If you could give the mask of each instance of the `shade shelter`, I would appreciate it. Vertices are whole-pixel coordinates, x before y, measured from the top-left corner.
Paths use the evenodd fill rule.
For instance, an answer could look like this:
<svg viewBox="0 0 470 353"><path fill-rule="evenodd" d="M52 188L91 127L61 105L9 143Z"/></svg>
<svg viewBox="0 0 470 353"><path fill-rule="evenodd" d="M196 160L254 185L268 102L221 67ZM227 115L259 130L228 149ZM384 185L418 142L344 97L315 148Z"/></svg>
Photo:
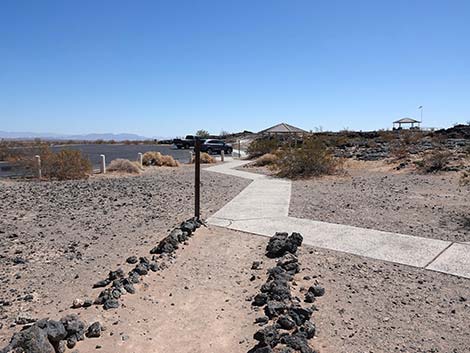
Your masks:
<svg viewBox="0 0 470 353"><path fill-rule="evenodd" d="M400 119L393 122L393 129L402 129L402 125L409 125L410 129L419 128L420 121L410 118L405 117L405 118Z"/></svg>
<svg viewBox="0 0 470 353"><path fill-rule="evenodd" d="M281 123L266 129L259 132L260 135L279 136L291 136L307 134L308 132L304 130L294 126L285 123Z"/></svg>

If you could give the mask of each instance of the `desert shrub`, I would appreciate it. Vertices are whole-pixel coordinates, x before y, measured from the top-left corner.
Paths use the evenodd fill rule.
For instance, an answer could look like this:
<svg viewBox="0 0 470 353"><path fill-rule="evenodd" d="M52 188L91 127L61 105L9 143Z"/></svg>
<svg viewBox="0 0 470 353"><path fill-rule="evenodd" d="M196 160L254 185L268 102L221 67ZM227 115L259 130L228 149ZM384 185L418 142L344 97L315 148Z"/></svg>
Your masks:
<svg viewBox="0 0 470 353"><path fill-rule="evenodd" d="M443 170L447 167L450 161L451 157L451 153L448 151L441 151L437 150L425 155L423 159L415 162L417 169L424 173L431 173Z"/></svg>
<svg viewBox="0 0 470 353"><path fill-rule="evenodd" d="M274 164L274 165L278 171L278 176L292 178L292 179L306 177L317 176L334 173L341 167L341 160L335 158L322 141L313 137L305 138L301 148L289 148L277 151L277 159Z"/></svg>
<svg viewBox="0 0 470 353"><path fill-rule="evenodd" d="M9 145L7 142L1 141L0 144L0 161L4 161L11 160L11 159L14 155L13 150Z"/></svg>
<svg viewBox="0 0 470 353"><path fill-rule="evenodd" d="M150 151L143 154L143 165L146 166L158 166L179 167L179 162L175 161L173 157L168 155L163 155L159 152Z"/></svg>
<svg viewBox="0 0 470 353"><path fill-rule="evenodd" d="M424 137L424 133L420 130L402 130L399 132L399 136L401 140L404 143L408 145L417 143Z"/></svg>
<svg viewBox="0 0 470 353"><path fill-rule="evenodd" d="M391 143L390 144L390 154L389 152L390 157L396 160L400 160L408 158L410 154L409 147L408 145L398 140Z"/></svg>
<svg viewBox="0 0 470 353"><path fill-rule="evenodd" d="M83 156L80 151L72 150L63 150L54 154L48 149L41 154L42 174L45 178L57 180L66 180L83 179L88 178L92 171L92 166L89 160Z"/></svg>
<svg viewBox="0 0 470 353"><path fill-rule="evenodd" d="M460 185L465 186L469 186L470 188L470 171L463 171L460 177Z"/></svg>
<svg viewBox="0 0 470 353"><path fill-rule="evenodd" d="M261 156L269 153L273 153L281 146L281 142L276 139L264 138L253 140L246 150L250 159L257 158Z"/></svg>
<svg viewBox="0 0 470 353"><path fill-rule="evenodd" d="M470 145L466 147L463 152L465 157L465 158L469 158L470 160Z"/></svg>
<svg viewBox="0 0 470 353"><path fill-rule="evenodd" d="M201 129L196 132L196 136L204 139L209 137L210 135L210 133L206 130Z"/></svg>
<svg viewBox="0 0 470 353"><path fill-rule="evenodd" d="M141 169L138 165L137 162L133 162L129 160L125 159L116 159L112 161L111 162L107 168L108 171L113 172L122 172L127 173L136 174L140 173Z"/></svg>
<svg viewBox="0 0 470 353"><path fill-rule="evenodd" d="M173 167L178 167L179 165L179 164L172 156L168 155L162 155L162 162L164 166Z"/></svg>
<svg viewBox="0 0 470 353"><path fill-rule="evenodd" d="M162 164L161 160L162 158L162 154L159 152L150 151L144 153L142 158L142 162L144 166L156 166L154 165L161 166Z"/></svg>
<svg viewBox="0 0 470 353"><path fill-rule="evenodd" d="M254 166L260 166L258 167L264 166L273 165L276 161L278 158L276 154L268 153L256 159L252 164Z"/></svg>
<svg viewBox="0 0 470 353"><path fill-rule="evenodd" d="M397 134L395 131L385 130L378 130L379 138L381 141L390 143L396 139Z"/></svg>

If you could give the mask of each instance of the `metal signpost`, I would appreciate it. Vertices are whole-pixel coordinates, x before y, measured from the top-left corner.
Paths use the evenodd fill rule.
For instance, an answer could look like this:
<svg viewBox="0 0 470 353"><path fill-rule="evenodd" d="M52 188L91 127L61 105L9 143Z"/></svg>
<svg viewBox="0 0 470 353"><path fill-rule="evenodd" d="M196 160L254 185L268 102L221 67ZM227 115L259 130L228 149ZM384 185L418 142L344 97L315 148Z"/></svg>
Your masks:
<svg viewBox="0 0 470 353"><path fill-rule="evenodd" d="M201 142L200 138L196 138L195 143L194 151L195 155L195 213L194 215L197 220L200 220L200 154Z"/></svg>

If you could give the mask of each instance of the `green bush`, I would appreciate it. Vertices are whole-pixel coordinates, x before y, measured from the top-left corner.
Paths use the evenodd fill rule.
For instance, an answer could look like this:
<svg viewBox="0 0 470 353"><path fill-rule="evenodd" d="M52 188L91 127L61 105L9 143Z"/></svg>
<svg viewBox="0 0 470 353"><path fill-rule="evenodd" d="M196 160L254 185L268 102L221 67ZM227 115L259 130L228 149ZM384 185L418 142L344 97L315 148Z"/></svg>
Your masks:
<svg viewBox="0 0 470 353"><path fill-rule="evenodd" d="M277 170L277 175L281 177L287 177L292 179L316 176L335 173L341 166L342 162L340 159L335 158L322 141L313 137L305 138L301 147L289 148L280 150L276 153L278 158L274 163L274 165Z"/></svg>
<svg viewBox="0 0 470 353"><path fill-rule="evenodd" d="M207 130L205 130L201 129L196 132L196 136L201 138L204 139L209 138L210 134Z"/></svg>
<svg viewBox="0 0 470 353"><path fill-rule="evenodd" d="M257 158L261 156L269 153L273 153L281 146L281 142L276 139L268 138L261 138L251 142L247 149L247 152L250 159Z"/></svg>

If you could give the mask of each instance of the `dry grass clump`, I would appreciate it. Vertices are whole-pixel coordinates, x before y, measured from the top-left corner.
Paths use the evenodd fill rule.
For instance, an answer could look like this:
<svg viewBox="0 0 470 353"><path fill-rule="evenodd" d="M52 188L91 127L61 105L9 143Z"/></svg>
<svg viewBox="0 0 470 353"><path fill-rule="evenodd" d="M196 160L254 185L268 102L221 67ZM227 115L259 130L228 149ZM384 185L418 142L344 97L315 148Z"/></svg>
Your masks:
<svg viewBox="0 0 470 353"><path fill-rule="evenodd" d="M278 157L276 154L271 153L267 153L260 157L255 160L251 165L259 167L272 165L277 161Z"/></svg>
<svg viewBox="0 0 470 353"><path fill-rule="evenodd" d="M146 166L159 166L178 167L179 163L171 156L167 155L163 155L159 152L156 152L150 151L143 154L143 165Z"/></svg>
<svg viewBox="0 0 470 353"><path fill-rule="evenodd" d="M174 167L179 167L179 162L175 160L172 156L168 155L162 155L162 164L163 166Z"/></svg>
<svg viewBox="0 0 470 353"><path fill-rule="evenodd" d="M140 173L141 169L137 163L138 162L134 162L127 159L116 159L112 161L111 162L107 168L108 171L113 172L121 172L125 173L136 174Z"/></svg>
<svg viewBox="0 0 470 353"><path fill-rule="evenodd" d="M301 147L299 148L290 148L278 151L276 160L274 166L277 170L277 175L281 177L285 177L293 179L331 174L333 174L341 168L342 164L342 160L335 158L322 141L313 137L310 137L305 139Z"/></svg>
<svg viewBox="0 0 470 353"><path fill-rule="evenodd" d="M446 168L449 164L451 159L451 152L447 151L441 151L437 150L425 155L423 159L415 162L416 166L417 166L418 170L424 173L431 173L441 171Z"/></svg>
<svg viewBox="0 0 470 353"><path fill-rule="evenodd" d="M202 152L200 155L200 159L201 163L205 164L209 164L216 163L216 161L212 156L205 152Z"/></svg>
<svg viewBox="0 0 470 353"><path fill-rule="evenodd" d="M212 156L205 152L201 152L200 155L200 160L201 164L209 164L216 163L216 161ZM195 163L195 156L193 155L192 159L192 163Z"/></svg>

